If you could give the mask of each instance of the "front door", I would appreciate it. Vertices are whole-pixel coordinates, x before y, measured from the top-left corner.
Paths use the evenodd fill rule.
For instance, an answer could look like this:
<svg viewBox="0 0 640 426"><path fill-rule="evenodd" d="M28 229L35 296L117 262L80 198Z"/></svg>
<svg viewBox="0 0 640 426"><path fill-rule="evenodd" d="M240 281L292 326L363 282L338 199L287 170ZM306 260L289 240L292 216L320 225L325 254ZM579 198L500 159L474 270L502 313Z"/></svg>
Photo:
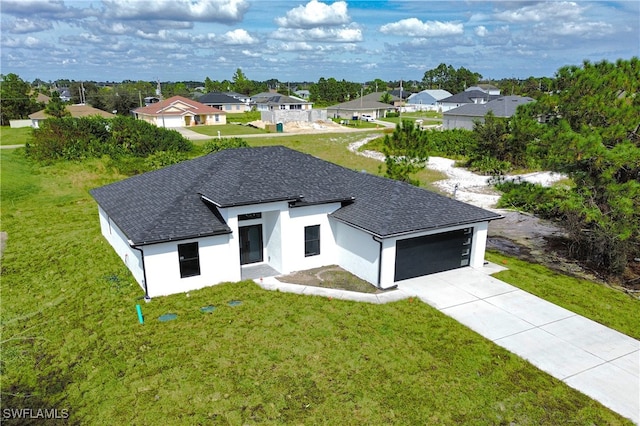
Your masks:
<svg viewBox="0 0 640 426"><path fill-rule="evenodd" d="M262 229L262 225L252 225L239 228L240 240L240 255L241 265L259 262L263 262L263 248Z"/></svg>

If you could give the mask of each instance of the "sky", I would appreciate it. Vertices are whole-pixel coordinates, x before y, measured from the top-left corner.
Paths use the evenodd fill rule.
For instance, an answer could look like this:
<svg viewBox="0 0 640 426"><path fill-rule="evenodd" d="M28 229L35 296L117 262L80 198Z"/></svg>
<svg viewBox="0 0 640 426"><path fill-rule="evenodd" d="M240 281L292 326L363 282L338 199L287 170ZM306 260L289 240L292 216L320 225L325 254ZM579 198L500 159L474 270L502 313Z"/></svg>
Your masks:
<svg viewBox="0 0 640 426"><path fill-rule="evenodd" d="M59 79L119 82L125 80L178 81L230 80L239 67L248 79L260 81L276 79L282 82L318 81L321 77L362 83L378 78L387 81L422 80L425 72L443 63L477 72L485 79L552 77L560 67L590 61L626 59L640 55L640 2L636 0L615 2L581 1L429 1L371 0L365 1L272 0L0 0L0 74L14 73L26 81Z"/></svg>

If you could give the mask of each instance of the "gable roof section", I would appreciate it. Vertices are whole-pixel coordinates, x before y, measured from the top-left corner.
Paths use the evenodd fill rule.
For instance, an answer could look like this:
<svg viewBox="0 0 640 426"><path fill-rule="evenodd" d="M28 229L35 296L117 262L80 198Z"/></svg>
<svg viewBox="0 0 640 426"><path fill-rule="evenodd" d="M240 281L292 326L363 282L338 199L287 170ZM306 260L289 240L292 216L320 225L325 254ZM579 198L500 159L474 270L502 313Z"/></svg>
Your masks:
<svg viewBox="0 0 640 426"><path fill-rule="evenodd" d="M235 104L244 105L244 103L238 99L221 92L210 92L203 95L197 101L204 104Z"/></svg>
<svg viewBox="0 0 640 426"><path fill-rule="evenodd" d="M301 99L276 93L269 93L270 96L260 96L252 97L252 101L257 104L279 105L298 104L311 104L308 101Z"/></svg>
<svg viewBox="0 0 640 426"><path fill-rule="evenodd" d="M361 110L366 109L385 110L394 108L393 105L384 103L379 101L386 92L374 92L355 99L328 107L327 109ZM401 100L399 98L392 95L391 100L392 102Z"/></svg>
<svg viewBox="0 0 640 426"><path fill-rule="evenodd" d="M489 100L497 99L501 95L489 95L488 93L478 90L466 90L466 91L458 93L446 98L439 100L440 103L474 103L474 99L482 99L488 102Z"/></svg>
<svg viewBox="0 0 640 426"><path fill-rule="evenodd" d="M109 185L91 190L92 195L113 221L136 244L143 244L227 233L231 232L216 208L289 200L294 206L335 202L342 202L343 206L331 214L335 219L382 238L414 232L496 219L502 216L405 183L364 173L360 173L281 146L268 147L229 149L140 175Z"/></svg>
<svg viewBox="0 0 640 426"><path fill-rule="evenodd" d="M534 102L534 99L529 97L513 96L504 96L484 104L467 104L450 110L443 113L443 115L448 116L454 115L459 116L483 117L491 110L496 117L510 117L514 115L518 106L532 102Z"/></svg>
<svg viewBox="0 0 640 426"><path fill-rule="evenodd" d="M77 118L83 117L98 116L105 118L113 118L116 116L114 114L95 108L89 105L83 104L78 104L76 105L65 105L65 109L70 113L72 117ZM43 120L51 117L50 115L46 114L45 110L41 110L27 116L31 119L39 120Z"/></svg>
<svg viewBox="0 0 640 426"><path fill-rule="evenodd" d="M225 114L225 112L217 108L205 105L197 101L180 96L176 96L133 110L134 113L141 115L155 116L164 115L168 116L171 115L178 116L188 114L198 115Z"/></svg>

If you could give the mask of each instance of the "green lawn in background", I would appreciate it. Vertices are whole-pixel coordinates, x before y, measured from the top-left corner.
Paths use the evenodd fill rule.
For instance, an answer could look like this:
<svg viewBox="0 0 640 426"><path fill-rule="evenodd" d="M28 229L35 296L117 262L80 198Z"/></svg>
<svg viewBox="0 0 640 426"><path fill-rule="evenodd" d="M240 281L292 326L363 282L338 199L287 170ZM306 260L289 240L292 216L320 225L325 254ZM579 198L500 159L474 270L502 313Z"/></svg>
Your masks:
<svg viewBox="0 0 640 426"><path fill-rule="evenodd" d="M248 135L269 133L267 130L255 128L255 127L239 124L226 124L224 125L210 125L192 126L188 129L201 134L202 134L214 137L218 137L218 132L220 132L221 137L225 137L243 135Z"/></svg>
<svg viewBox="0 0 640 426"><path fill-rule="evenodd" d="M33 129L30 127L12 128L8 126L0 126L0 145L13 145L24 144L30 139L31 135Z"/></svg>
<svg viewBox="0 0 640 426"><path fill-rule="evenodd" d="M101 160L62 162L47 166L31 165L20 150L0 150L1 192L1 230L9 234L2 262L2 358L0 364L2 408L69 409L71 424L355 424L466 424L483 425L506 424L632 424L615 413L423 303L410 299L383 306L267 291L250 282L231 283L144 302L143 293L120 259L100 234L97 207L87 190L123 178ZM336 136L311 142L294 137L283 142L306 152L344 162L348 168L375 167L374 161L343 152L352 135ZM576 291L585 284L541 271L532 265L528 281L544 280L550 287L560 287L574 305L589 305L589 291ZM633 315L624 303L612 302L612 311L620 310L620 316ZM167 313L178 314L174 321L160 322L157 317ZM137 323L136 304L140 304L146 324ZM281 138L250 143L283 143ZM216 306L212 313L200 312L205 306ZM525 263L514 272L526 276Z"/></svg>

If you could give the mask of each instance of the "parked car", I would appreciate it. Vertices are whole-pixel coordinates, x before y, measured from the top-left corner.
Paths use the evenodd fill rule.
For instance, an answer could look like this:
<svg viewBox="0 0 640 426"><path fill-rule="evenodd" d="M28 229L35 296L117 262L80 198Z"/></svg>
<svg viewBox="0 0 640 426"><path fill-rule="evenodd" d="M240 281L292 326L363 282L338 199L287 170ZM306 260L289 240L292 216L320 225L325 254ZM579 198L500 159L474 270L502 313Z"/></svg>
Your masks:
<svg viewBox="0 0 640 426"><path fill-rule="evenodd" d="M362 121L366 121L371 122L375 120L375 118L371 115L367 114L363 114L360 116L360 120Z"/></svg>

